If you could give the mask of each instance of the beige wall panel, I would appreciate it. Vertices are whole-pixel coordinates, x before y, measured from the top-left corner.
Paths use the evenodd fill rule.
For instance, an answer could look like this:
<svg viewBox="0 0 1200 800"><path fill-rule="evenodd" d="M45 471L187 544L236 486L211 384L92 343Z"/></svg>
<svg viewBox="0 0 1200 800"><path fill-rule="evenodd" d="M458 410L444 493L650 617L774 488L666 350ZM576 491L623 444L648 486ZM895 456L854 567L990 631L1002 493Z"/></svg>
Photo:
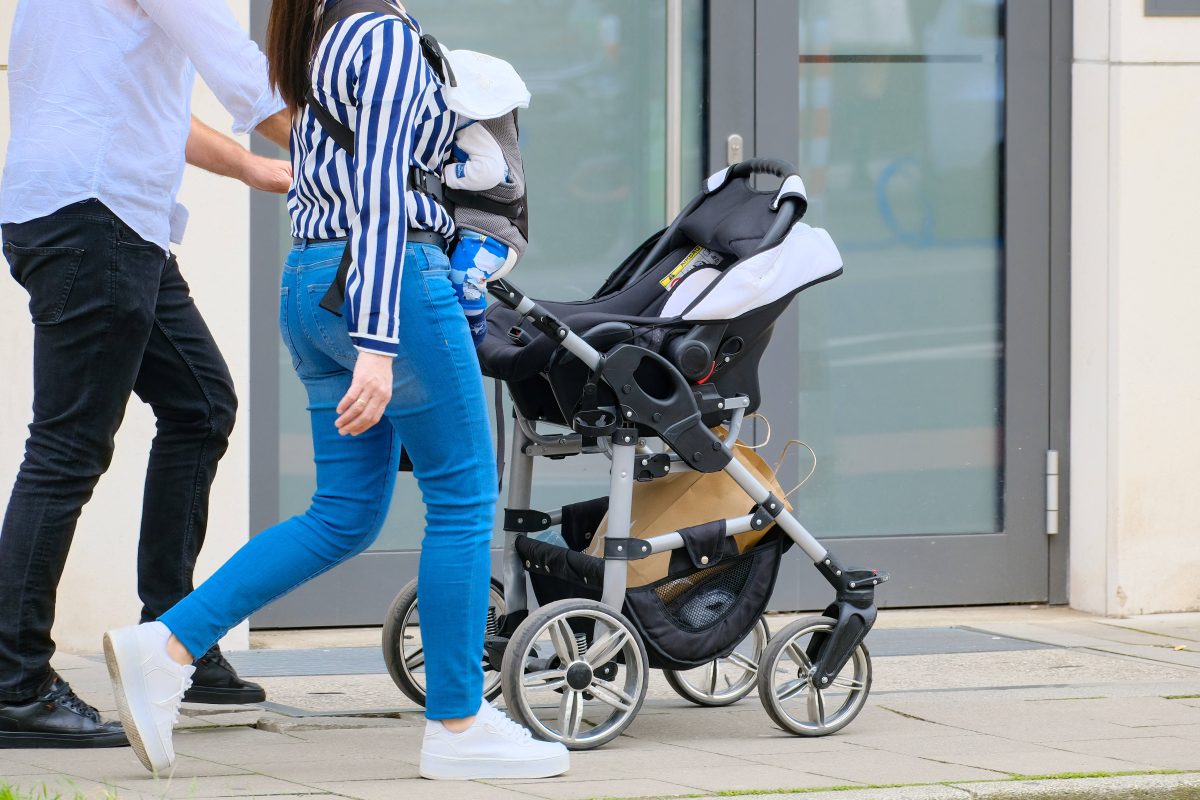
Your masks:
<svg viewBox="0 0 1200 800"><path fill-rule="evenodd" d="M1144 12L1145 6L1144 0L1111 0L1111 61L1118 63L1200 63L1200 17L1147 17Z"/></svg>
<svg viewBox="0 0 1200 800"><path fill-rule="evenodd" d="M1200 185L1200 104L1180 100L1200 97L1200 67L1196 66L1113 66L1113 96L1120 106L1119 133L1120 150L1114 172L1116 238L1113 253L1120 265L1118 291L1119 434L1120 486L1117 502L1120 558L1118 584L1113 590L1117 613L1131 614L1199 608L1200 599L1200 493L1197 489L1200 467L1200 365L1195 348L1200 339L1200 315L1196 311L1200 290L1200 227L1197 223L1196 185Z"/></svg>
<svg viewBox="0 0 1200 800"><path fill-rule="evenodd" d="M1108 499L1114 482L1115 458L1110 463L1110 386L1117 366L1111 362L1109 343L1110 289L1109 225L1109 189L1110 153L1107 123L1109 116L1109 68L1107 64L1075 64L1073 71L1073 109L1076 122L1072 143L1072 336L1071 476L1069 490L1072 501L1069 588L1072 606L1095 613L1106 613L1109 562L1114 540Z"/></svg>
<svg viewBox="0 0 1200 800"><path fill-rule="evenodd" d="M1075 60L1102 61L1108 60L1110 5L1110 0L1075 0L1073 20L1074 30L1073 45Z"/></svg>

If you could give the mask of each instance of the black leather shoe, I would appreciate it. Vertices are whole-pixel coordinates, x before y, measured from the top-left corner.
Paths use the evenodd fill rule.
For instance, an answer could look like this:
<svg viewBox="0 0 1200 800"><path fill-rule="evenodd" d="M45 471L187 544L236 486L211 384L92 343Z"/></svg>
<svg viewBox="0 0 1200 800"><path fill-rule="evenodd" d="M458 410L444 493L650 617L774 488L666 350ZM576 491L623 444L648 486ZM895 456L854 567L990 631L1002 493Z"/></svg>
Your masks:
<svg viewBox="0 0 1200 800"><path fill-rule="evenodd" d="M91 748L128 746L128 741L119 722L103 721L96 709L80 699L55 672L47 678L37 699L22 703L0 703L0 749L15 748Z"/></svg>
<svg viewBox="0 0 1200 800"><path fill-rule="evenodd" d="M194 662L196 669L192 677L191 686L183 697L183 702L211 704L249 704L263 702L266 698L265 691L260 685L241 679L233 667L224 657L218 648L214 647L203 657Z"/></svg>

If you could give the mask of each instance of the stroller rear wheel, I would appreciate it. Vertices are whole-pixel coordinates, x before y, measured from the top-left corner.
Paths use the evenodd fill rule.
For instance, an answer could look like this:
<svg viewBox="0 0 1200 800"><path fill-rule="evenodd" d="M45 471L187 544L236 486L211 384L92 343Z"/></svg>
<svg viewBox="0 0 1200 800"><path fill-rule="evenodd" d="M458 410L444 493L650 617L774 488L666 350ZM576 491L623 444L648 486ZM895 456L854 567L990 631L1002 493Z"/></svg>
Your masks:
<svg viewBox="0 0 1200 800"><path fill-rule="evenodd" d="M698 705L713 707L730 705L739 701L755 688L759 663L771 633L765 619L760 617L752 631L728 656L690 670L663 670L664 677L673 690L683 698Z"/></svg>
<svg viewBox="0 0 1200 800"><path fill-rule="evenodd" d="M388 671L398 688L413 702L424 707L426 701L424 659L417 607L417 581L413 580L404 586L393 601L386 616L382 634L383 654ZM496 622L505 612L503 585L493 578L489 588L488 633L494 633ZM484 654L484 696L490 701L500 694L500 672L490 668Z"/></svg>
<svg viewBox="0 0 1200 800"><path fill-rule="evenodd" d="M502 673L503 691L509 714L540 738L562 742L572 750L598 748L620 735L636 716L645 699L648 685L648 658L639 635L623 615L598 602L579 598L556 601L536 610L517 628L505 651Z"/></svg>
<svg viewBox="0 0 1200 800"><path fill-rule="evenodd" d="M797 735L813 737L829 735L847 726L863 708L871 687L872 673L870 654L863 643L855 649L849 661L828 687L819 690L810 679L813 668L811 655L834 628L835 620L825 617L807 617L790 624L769 640L759 665L758 684L760 700L771 719L783 729Z"/></svg>

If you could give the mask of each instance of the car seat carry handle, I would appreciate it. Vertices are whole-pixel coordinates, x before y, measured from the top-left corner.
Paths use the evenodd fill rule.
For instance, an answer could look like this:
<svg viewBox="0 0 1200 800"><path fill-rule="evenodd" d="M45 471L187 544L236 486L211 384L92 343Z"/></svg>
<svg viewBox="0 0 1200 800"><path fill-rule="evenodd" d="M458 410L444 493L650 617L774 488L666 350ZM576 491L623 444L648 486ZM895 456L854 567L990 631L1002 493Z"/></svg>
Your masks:
<svg viewBox="0 0 1200 800"><path fill-rule="evenodd" d="M564 347L594 371L599 368L602 358L598 351L542 306L504 279L488 282L488 292L502 304L529 319L535 328Z"/></svg>
<svg viewBox="0 0 1200 800"><path fill-rule="evenodd" d="M785 160L769 158L754 158L736 163L730 167L729 178L747 178L757 174L770 174L783 179L798 173L795 166Z"/></svg>

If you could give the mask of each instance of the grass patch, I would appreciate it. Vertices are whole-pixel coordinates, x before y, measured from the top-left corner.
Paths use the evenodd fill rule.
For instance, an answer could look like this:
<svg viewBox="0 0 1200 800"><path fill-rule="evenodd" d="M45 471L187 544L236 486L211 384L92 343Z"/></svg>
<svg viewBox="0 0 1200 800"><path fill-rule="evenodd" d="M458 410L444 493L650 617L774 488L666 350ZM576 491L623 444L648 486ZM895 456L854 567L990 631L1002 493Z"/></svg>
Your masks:
<svg viewBox="0 0 1200 800"><path fill-rule="evenodd" d="M732 790L679 795L632 798L593 798L593 800L686 800L690 798L721 797L746 797L776 795L802 795L806 794L844 792L858 790L908 788L933 785L952 786L969 783L1005 783L1023 781L1049 781L1166 775L1197 774L1187 770L1148 770L1120 772L1083 772L1036 775L1011 774L1010 777L990 780L965 780L930 783L837 785L820 787ZM1134 790L1123 796L1121 800L1200 800L1200 787L1178 787L1174 789L1154 789L1151 795ZM1046 794L1022 795L1022 800L1092 800L1095 796L1091 791L1048 790ZM0 800L7 800L1 794Z"/></svg>
<svg viewBox="0 0 1200 800"><path fill-rule="evenodd" d="M1121 777L1188 774L1183 770L1149 770L1145 771L1111 772L1098 771L1094 772L1060 773L1040 775L1030 775L1014 774L1012 777L1001 781L1040 781Z"/></svg>
<svg viewBox="0 0 1200 800"><path fill-rule="evenodd" d="M1164 699L1173 700L1200 699L1200 694L1191 694L1189 695L1172 695L1164 696Z"/></svg>
<svg viewBox="0 0 1200 800"><path fill-rule="evenodd" d="M82 792L70 788L70 781L67 781L68 788L64 791L59 788L52 788L44 783L35 788L19 788L6 783L0 783L0 800L87 800ZM104 800L118 800L118 796L113 790L105 790Z"/></svg>

